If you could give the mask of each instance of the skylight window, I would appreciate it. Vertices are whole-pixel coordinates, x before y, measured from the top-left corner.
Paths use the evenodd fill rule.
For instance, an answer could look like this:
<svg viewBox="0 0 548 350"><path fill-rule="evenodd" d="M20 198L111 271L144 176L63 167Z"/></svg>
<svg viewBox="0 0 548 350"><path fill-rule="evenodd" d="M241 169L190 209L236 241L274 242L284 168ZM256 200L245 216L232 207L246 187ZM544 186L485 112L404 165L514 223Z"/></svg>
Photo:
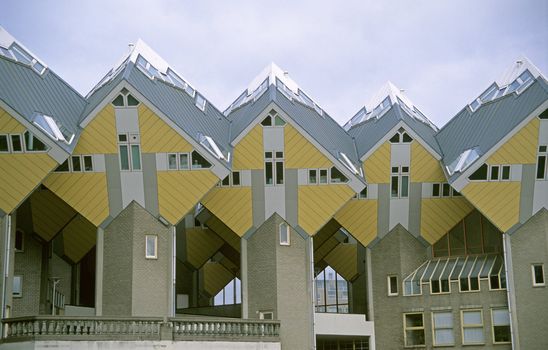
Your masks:
<svg viewBox="0 0 548 350"><path fill-rule="evenodd" d="M74 137L74 133L72 133L64 127L63 128L62 124L51 117L43 114L37 114L34 119L34 123L44 131L52 138L57 141L62 141L69 145L72 142Z"/></svg>
<svg viewBox="0 0 548 350"><path fill-rule="evenodd" d="M350 170L355 174L359 174L358 170L356 168L352 162L350 160L345 153L341 152L339 152L340 157L339 160Z"/></svg>
<svg viewBox="0 0 548 350"><path fill-rule="evenodd" d="M202 95L198 94L197 94L196 98L195 105L203 111L205 111L206 101L204 97Z"/></svg>
<svg viewBox="0 0 548 350"><path fill-rule="evenodd" d="M478 147L466 150L459 155L447 168L450 175L452 175L457 172L462 172L468 168L473 162L479 158L479 152Z"/></svg>
<svg viewBox="0 0 548 350"><path fill-rule="evenodd" d="M42 64L35 58L29 53L21 47L14 42L8 49L0 47L0 54L11 59L13 59L19 62L32 67L37 73L42 74L45 70L46 67Z"/></svg>
<svg viewBox="0 0 548 350"><path fill-rule="evenodd" d="M220 148L210 136L199 134L200 145L201 144L212 154L219 159L221 159L226 160L226 159L223 153Z"/></svg>

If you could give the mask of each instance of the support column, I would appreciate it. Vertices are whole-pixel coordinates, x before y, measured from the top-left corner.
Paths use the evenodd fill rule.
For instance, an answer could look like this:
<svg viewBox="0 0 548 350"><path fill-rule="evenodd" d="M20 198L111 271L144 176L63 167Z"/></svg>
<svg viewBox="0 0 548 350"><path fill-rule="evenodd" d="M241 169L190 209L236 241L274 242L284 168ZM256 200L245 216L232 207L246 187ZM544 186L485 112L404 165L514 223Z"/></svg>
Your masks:
<svg viewBox="0 0 548 350"><path fill-rule="evenodd" d="M174 317L176 312L176 227L172 225L169 228L170 237L169 241L171 254L170 253L170 258L168 270L169 281L168 282L167 304L168 316L170 317Z"/></svg>
<svg viewBox="0 0 548 350"><path fill-rule="evenodd" d="M1 317L5 318L9 316L6 312L7 301L8 283L9 274L10 238L10 227L9 229L11 219L9 215L5 215L0 218L0 270L2 274L2 278L0 287ZM0 323L0 338L4 337L3 325Z"/></svg>
<svg viewBox="0 0 548 350"><path fill-rule="evenodd" d="M241 316L244 320L249 318L248 297L248 287L247 254L247 240L243 236L240 240L241 244L240 261L241 261L240 266L241 288Z"/></svg>
<svg viewBox="0 0 548 350"><path fill-rule="evenodd" d="M96 316L102 316L103 310L102 311L103 285L103 263L104 241L104 231L101 227L97 228L96 251L96 279L95 302L95 312Z"/></svg>

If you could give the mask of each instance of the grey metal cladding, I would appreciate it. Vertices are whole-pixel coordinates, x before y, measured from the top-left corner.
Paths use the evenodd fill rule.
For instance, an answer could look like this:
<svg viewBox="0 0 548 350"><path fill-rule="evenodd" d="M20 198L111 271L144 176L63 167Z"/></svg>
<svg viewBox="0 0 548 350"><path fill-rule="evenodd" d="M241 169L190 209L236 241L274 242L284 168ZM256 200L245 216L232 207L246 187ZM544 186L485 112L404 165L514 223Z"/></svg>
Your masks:
<svg viewBox="0 0 548 350"><path fill-rule="evenodd" d="M41 75L28 66L11 60L0 55L0 99L31 123L34 113L39 112L51 116L61 122L63 126L78 136L79 132L78 121L86 103L83 97L49 68ZM56 143L70 153L75 146L77 138L69 145L63 142Z"/></svg>
<svg viewBox="0 0 548 350"><path fill-rule="evenodd" d="M232 138L236 137L273 101L281 110L287 114L316 141L320 144L336 158L339 158L339 151L345 153L350 160L356 164L360 164L356 153L353 141L350 135L335 121L324 111L323 115L319 115L314 109L297 102L292 101L276 89L275 85L270 85L267 91L256 101L247 104L230 113L228 117L232 122Z"/></svg>
<svg viewBox="0 0 548 350"><path fill-rule="evenodd" d="M376 144L393 128L401 121L405 122L407 126L413 130L417 135L433 149L441 155L441 150L434 136L436 132L431 126L410 116L397 104L393 104L387 112L379 118L373 118L350 129L348 132L355 140L358 152L360 158L370 150Z"/></svg>
<svg viewBox="0 0 548 350"><path fill-rule="evenodd" d="M86 118L106 97L113 89L116 86L122 81L124 77L124 73L127 68L122 69L111 79L105 84L96 90L90 95L86 97L87 105L80 117L80 121Z"/></svg>
<svg viewBox="0 0 548 350"><path fill-rule="evenodd" d="M152 80L131 63L125 68L131 70L127 72L127 81L158 109L189 135L199 142L197 135L200 133L212 137L218 145L223 147L226 151L230 150L229 141L229 134L230 123L226 117L212 104L208 101L204 112L196 106L194 98L181 89L172 86L162 81L156 79Z"/></svg>
<svg viewBox="0 0 548 350"><path fill-rule="evenodd" d="M464 150L479 146L480 154L484 154L509 133L521 122L537 108L548 99L548 83L540 76L536 81L519 95L512 93L490 102L481 105L475 112L471 112L469 108L465 107L440 130L436 136L444 155L443 160L445 165L451 164Z"/></svg>

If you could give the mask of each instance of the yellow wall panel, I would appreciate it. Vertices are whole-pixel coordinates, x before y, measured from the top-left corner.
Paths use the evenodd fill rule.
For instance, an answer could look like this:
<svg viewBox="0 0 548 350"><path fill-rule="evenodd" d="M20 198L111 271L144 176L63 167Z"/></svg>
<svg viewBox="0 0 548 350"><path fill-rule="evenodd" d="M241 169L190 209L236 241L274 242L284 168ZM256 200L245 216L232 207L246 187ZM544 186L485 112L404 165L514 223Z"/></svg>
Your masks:
<svg viewBox="0 0 548 350"><path fill-rule="evenodd" d="M227 283L231 281L234 277L231 272L226 269L222 264L218 263L207 263L202 267L203 274L204 290L212 297L214 296L225 287Z"/></svg>
<svg viewBox="0 0 548 350"><path fill-rule="evenodd" d="M247 187L237 187L227 188L219 187L211 190L202 200L202 204L225 224L233 231L241 237L245 234L248 229L252 226L252 201L251 188Z"/></svg>
<svg viewBox="0 0 548 350"><path fill-rule="evenodd" d="M180 152L190 152L194 148L177 132L145 105L142 102L138 108L140 133L142 152L147 153Z"/></svg>
<svg viewBox="0 0 548 350"><path fill-rule="evenodd" d="M159 208L160 214L172 224L178 223L182 217L188 213L219 180L210 170L190 170L188 171L158 171L158 192Z"/></svg>
<svg viewBox="0 0 548 350"><path fill-rule="evenodd" d="M340 242L334 237L332 236L329 238L316 248L315 247L314 256L314 260L315 264L317 264L327 256L336 246L340 244Z"/></svg>
<svg viewBox="0 0 548 350"><path fill-rule="evenodd" d="M348 202L336 213L335 218L349 233L363 245L366 246L377 236L377 216L378 204L377 200L361 200L353 199Z"/></svg>
<svg viewBox="0 0 548 350"><path fill-rule="evenodd" d="M0 109L0 133L23 133L26 129L23 125L8 113L1 108Z"/></svg>
<svg viewBox="0 0 548 350"><path fill-rule="evenodd" d="M80 261L96 244L96 235L97 229L92 223L80 215L77 215L67 226L63 231L64 254L71 260L76 263Z"/></svg>
<svg viewBox="0 0 548 350"><path fill-rule="evenodd" d="M7 213L11 213L20 203L25 197L29 195L34 188L40 184L44 177L57 166L57 162L46 153L23 153L21 154L0 154L0 172L1 176L0 187L0 209Z"/></svg>
<svg viewBox="0 0 548 350"><path fill-rule="evenodd" d="M332 162L309 141L294 128L290 124L286 124L284 131L285 163L286 168L329 168L333 166Z"/></svg>
<svg viewBox="0 0 548 350"><path fill-rule="evenodd" d="M538 118L533 118L530 122L519 131L504 144L493 154L488 158L487 163L492 164L536 164L539 129L540 122Z"/></svg>
<svg viewBox="0 0 548 350"><path fill-rule="evenodd" d="M52 192L48 190L37 190L31 195L30 200L32 215L33 228L36 233L46 241L50 241L56 234L60 233L62 228L77 215L76 211Z"/></svg>
<svg viewBox="0 0 548 350"><path fill-rule="evenodd" d="M186 240L187 260L194 268L198 269L222 247L224 241L215 234L215 233L208 229L196 228L186 229Z"/></svg>
<svg viewBox="0 0 548 350"><path fill-rule="evenodd" d="M415 140L415 141L411 143L411 159L410 170L411 182L445 182L446 178L442 169L440 162L428 151L420 143Z"/></svg>
<svg viewBox="0 0 548 350"><path fill-rule="evenodd" d="M364 169L365 173L366 181L370 183L390 183L390 171L391 149L391 144L387 141L382 145L367 158L364 162Z"/></svg>
<svg viewBox="0 0 548 350"><path fill-rule="evenodd" d="M116 125L114 108L110 103L101 110L85 128L81 134L73 154L110 154L117 153L117 142Z"/></svg>
<svg viewBox="0 0 548 350"><path fill-rule="evenodd" d="M429 243L433 244L444 235L473 210L473 206L463 197L456 197L451 198L426 198L421 200L421 234Z"/></svg>
<svg viewBox="0 0 548 350"><path fill-rule="evenodd" d="M357 268L357 244L339 244L324 258L325 262L335 270L338 274L342 276L345 280L350 281L354 279L358 273Z"/></svg>
<svg viewBox="0 0 548 350"><path fill-rule="evenodd" d="M233 248L240 253L241 248L240 243L240 237L234 232L224 223L220 219L213 215L207 220L208 227L212 230L221 238Z"/></svg>
<svg viewBox="0 0 548 350"><path fill-rule="evenodd" d="M298 220L299 224L309 235L313 235L331 219L335 214L354 194L353 190L347 185L307 185L303 186L299 186L298 193Z"/></svg>
<svg viewBox="0 0 548 350"><path fill-rule="evenodd" d="M233 169L264 169L263 136L263 129L261 124L257 124L244 138L239 141L234 148L233 155Z"/></svg>
<svg viewBox="0 0 548 350"><path fill-rule="evenodd" d="M521 182L471 182L461 191L471 203L486 217L503 232L505 232L518 222L519 219Z"/></svg>
<svg viewBox="0 0 548 350"><path fill-rule="evenodd" d="M94 225L98 226L106 219L109 214L109 206L107 188L106 173L52 173L46 179L44 183L49 189L82 215Z"/></svg>

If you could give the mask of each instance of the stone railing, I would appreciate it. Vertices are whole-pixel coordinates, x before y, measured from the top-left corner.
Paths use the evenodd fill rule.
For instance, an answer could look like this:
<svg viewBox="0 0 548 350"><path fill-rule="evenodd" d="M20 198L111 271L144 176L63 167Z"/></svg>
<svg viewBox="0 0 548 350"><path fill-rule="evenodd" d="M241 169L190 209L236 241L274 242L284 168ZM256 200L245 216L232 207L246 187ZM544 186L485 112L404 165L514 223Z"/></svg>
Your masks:
<svg viewBox="0 0 548 350"><path fill-rule="evenodd" d="M197 340L278 341L280 325L279 321L261 320L248 320L227 318L203 317L182 317L166 319L158 318L133 318L79 317L46 316L11 318L3 320L4 340L13 342L33 340L125 340L129 341L148 340Z"/></svg>

